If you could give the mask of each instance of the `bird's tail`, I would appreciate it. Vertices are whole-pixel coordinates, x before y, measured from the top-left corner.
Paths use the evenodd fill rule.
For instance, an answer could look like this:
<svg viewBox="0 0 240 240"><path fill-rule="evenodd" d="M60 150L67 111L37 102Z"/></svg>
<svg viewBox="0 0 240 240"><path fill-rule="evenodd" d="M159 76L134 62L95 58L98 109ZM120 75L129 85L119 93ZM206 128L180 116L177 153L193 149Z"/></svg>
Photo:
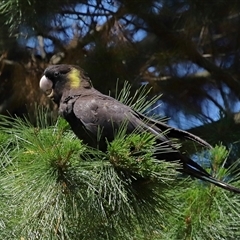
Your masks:
<svg viewBox="0 0 240 240"><path fill-rule="evenodd" d="M181 169L179 169L179 171L187 174L193 177L195 177L201 180L203 180L211 183L217 186L232 192L239 193L240 193L240 189L230 185L213 177L208 173L199 165L192 160L190 159L189 158L188 163L183 163L183 168Z"/></svg>

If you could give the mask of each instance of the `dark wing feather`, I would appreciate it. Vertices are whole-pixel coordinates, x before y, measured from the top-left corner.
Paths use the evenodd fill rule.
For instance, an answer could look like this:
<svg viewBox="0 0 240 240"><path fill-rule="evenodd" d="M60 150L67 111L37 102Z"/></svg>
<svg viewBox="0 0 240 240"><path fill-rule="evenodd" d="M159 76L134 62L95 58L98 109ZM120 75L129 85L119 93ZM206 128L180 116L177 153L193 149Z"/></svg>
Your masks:
<svg viewBox="0 0 240 240"><path fill-rule="evenodd" d="M117 133L120 128L126 126L126 130L127 134L138 131L148 131L155 135L160 141L169 143L169 147L171 145L169 140L162 133L163 131L152 124L148 123L149 119L146 120L146 122L142 121L130 107L125 105L118 101L108 96L99 93L93 97L89 96L82 96L78 99L76 101L73 108L73 111L77 119L79 119L86 129L96 136L99 130L99 126L101 126L101 130L102 138L106 138L110 141L114 140L115 133Z"/></svg>
<svg viewBox="0 0 240 240"><path fill-rule="evenodd" d="M91 145L97 145L96 140L100 138L100 142L101 146L98 147L102 150L106 150L106 145L105 140L112 141L119 128L125 123L127 124L127 133L132 133L135 129L135 125L131 123L134 122L132 118L136 118L131 114L132 110L128 106L124 105L109 97L99 93L93 97L89 95L82 96L75 101L73 108L73 112L75 116L85 129L90 134L95 138L95 144ZM83 139L82 135L87 133L81 132L79 138ZM74 128L71 124L70 125Z"/></svg>

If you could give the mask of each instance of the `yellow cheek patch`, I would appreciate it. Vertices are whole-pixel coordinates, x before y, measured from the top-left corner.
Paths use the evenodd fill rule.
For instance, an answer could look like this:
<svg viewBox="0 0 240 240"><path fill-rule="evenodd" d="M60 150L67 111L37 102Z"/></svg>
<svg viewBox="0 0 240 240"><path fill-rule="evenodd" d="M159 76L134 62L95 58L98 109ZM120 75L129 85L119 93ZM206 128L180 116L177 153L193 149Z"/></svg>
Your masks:
<svg viewBox="0 0 240 240"><path fill-rule="evenodd" d="M81 82L81 78L79 70L78 70L74 68L69 72L68 77L69 81L70 79L70 87L73 88L77 88L79 87Z"/></svg>

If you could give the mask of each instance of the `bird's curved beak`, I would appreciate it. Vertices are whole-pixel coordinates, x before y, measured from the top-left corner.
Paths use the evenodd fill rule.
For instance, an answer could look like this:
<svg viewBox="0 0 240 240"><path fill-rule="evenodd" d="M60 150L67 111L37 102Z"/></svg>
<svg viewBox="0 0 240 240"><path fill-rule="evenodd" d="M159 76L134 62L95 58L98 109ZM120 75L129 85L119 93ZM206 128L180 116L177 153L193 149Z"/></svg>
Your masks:
<svg viewBox="0 0 240 240"><path fill-rule="evenodd" d="M52 86L53 88L53 84L51 80L49 80L44 74L40 80L39 85L41 90L43 90L49 98L53 98L53 96L54 92Z"/></svg>

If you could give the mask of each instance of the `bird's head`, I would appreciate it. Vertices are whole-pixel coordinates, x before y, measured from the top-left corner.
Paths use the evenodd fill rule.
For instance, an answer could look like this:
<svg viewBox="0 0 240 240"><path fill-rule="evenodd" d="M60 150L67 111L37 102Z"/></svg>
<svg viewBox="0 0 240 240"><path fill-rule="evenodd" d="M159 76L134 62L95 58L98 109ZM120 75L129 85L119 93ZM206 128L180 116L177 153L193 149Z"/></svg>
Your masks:
<svg viewBox="0 0 240 240"><path fill-rule="evenodd" d="M52 99L55 103L59 104L59 103L64 92L67 91L71 90L72 91L76 90L80 88L91 88L91 83L90 79L85 76L83 70L76 66L63 64L61 65L53 65L46 68L42 77L39 84L40 88L46 93L48 97Z"/></svg>

